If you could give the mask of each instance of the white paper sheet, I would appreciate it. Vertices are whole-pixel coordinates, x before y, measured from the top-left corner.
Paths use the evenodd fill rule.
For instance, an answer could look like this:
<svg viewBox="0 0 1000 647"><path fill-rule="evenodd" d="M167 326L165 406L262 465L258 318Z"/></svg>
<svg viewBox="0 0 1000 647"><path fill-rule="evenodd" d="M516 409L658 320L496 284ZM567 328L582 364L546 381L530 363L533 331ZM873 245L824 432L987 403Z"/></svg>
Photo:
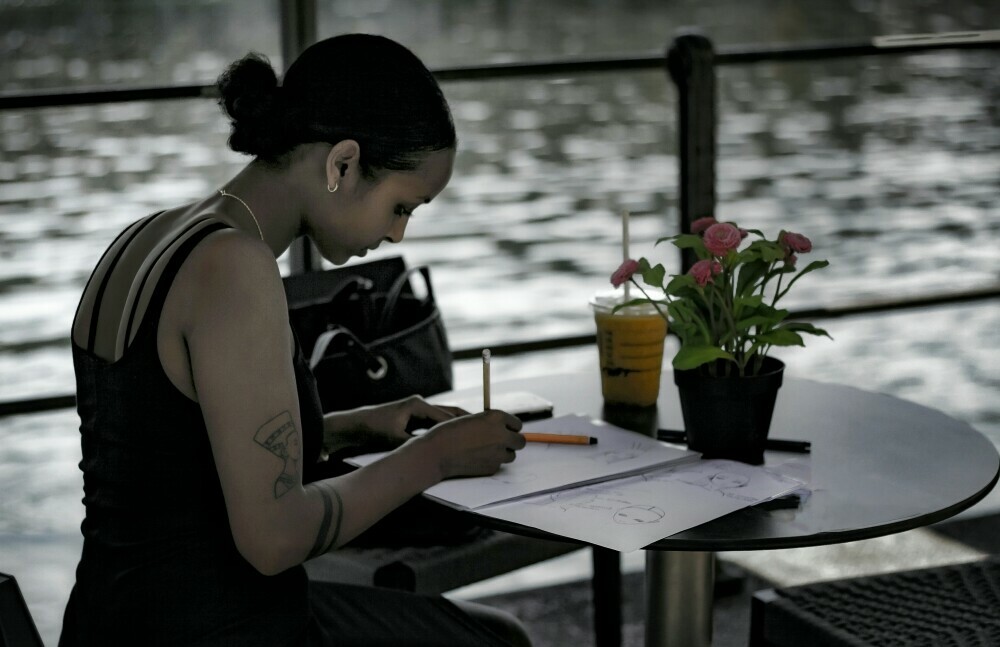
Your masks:
<svg viewBox="0 0 1000 647"><path fill-rule="evenodd" d="M480 514L517 523L623 552L634 551L653 542L701 524L739 509L794 490L801 486L800 482L758 467L732 461L715 459L698 461L653 471L637 476L554 492L513 502L493 505L476 510Z"/></svg>
<svg viewBox="0 0 1000 647"><path fill-rule="evenodd" d="M523 424L523 431L587 435L598 438L596 445L567 445L529 442L513 462L505 465L494 475L487 477L463 478L444 481L426 490L424 495L456 507L474 509L489 504L562 488L570 485L588 483L625 476L677 461L689 461L698 459L698 454L585 416L568 415ZM365 455L348 459L353 465L367 465L386 454Z"/></svg>

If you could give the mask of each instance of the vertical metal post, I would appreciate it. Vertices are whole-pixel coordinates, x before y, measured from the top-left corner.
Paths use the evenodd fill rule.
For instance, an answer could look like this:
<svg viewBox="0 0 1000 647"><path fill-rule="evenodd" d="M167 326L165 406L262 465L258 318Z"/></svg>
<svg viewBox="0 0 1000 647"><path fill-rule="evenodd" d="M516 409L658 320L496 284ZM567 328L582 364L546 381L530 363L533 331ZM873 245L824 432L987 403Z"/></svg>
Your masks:
<svg viewBox="0 0 1000 647"><path fill-rule="evenodd" d="M666 51L666 69L678 90L678 132L680 232L688 233L693 220L715 214L716 196L715 189L716 177L715 172L717 117L716 81L713 46L709 39L699 34L690 32L677 35ZM691 250L685 248L682 252L682 272L686 272L697 259Z"/></svg>
<svg viewBox="0 0 1000 647"><path fill-rule="evenodd" d="M280 0L281 40L283 66L285 71L302 51L317 40L317 0ZM293 275L319 269L321 265L321 259L308 238L299 236L292 244L289 250L290 270Z"/></svg>
<svg viewBox="0 0 1000 647"><path fill-rule="evenodd" d="M712 637L714 590L714 552L659 551L651 550L646 552L646 647L711 647Z"/></svg>

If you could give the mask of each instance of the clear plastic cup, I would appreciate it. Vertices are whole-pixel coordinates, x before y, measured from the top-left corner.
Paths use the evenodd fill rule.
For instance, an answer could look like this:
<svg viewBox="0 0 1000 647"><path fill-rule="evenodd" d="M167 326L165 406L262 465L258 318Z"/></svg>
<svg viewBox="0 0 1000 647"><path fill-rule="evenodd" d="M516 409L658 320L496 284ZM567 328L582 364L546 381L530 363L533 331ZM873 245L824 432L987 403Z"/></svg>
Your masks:
<svg viewBox="0 0 1000 647"><path fill-rule="evenodd" d="M664 343L667 330L667 322L652 304L628 306L612 313L613 308L624 301L623 291L612 293L599 293L589 301L595 317L602 383L602 391L605 403L612 404L640 406L650 406L656 403L659 391L662 368Z"/></svg>

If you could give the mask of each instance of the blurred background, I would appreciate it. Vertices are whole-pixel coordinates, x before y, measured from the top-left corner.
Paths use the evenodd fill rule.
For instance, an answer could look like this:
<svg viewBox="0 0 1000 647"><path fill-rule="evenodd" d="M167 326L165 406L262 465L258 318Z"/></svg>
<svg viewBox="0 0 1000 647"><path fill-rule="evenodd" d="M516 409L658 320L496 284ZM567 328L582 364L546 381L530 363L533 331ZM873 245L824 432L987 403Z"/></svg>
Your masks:
<svg viewBox="0 0 1000 647"><path fill-rule="evenodd" d="M724 67L719 74L718 216L772 234L785 227L806 234L830 267L803 279L788 305L799 307L991 286L1000 280L1000 80L996 51L942 50L913 55ZM680 262L670 248L652 248L656 238L677 232L676 92L663 70L442 84L458 127L460 147L454 179L437 200L416 212L403 245L376 254L404 254L409 264L429 264L453 348L590 333L594 330L587 301L620 262L620 210L632 212L632 255L656 256L675 272ZM211 98L0 111L0 401L71 393L74 387L68 333L79 294L100 254L123 227L150 212L200 198L220 186L249 160L226 149L228 123ZM432 70L463 65L578 57L662 54L677 29L696 26L720 48L862 40L881 35L985 29L1000 27L1000 4L986 0L870 0L799 2L791 0L320 0L319 37L355 31L384 34L408 45ZM0 92L212 83L228 62L257 49L282 68L278 3L272 0L0 0ZM1000 443L1000 309L991 301L823 321L835 340L808 339L806 348L782 352L792 375L846 383L911 399L964 420ZM74 410L0 418L0 570L17 574L46 642L55 644L80 545L81 497L78 421ZM581 347L494 359L493 380L564 370L597 370L594 349ZM456 387L474 383L476 365L459 362Z"/></svg>

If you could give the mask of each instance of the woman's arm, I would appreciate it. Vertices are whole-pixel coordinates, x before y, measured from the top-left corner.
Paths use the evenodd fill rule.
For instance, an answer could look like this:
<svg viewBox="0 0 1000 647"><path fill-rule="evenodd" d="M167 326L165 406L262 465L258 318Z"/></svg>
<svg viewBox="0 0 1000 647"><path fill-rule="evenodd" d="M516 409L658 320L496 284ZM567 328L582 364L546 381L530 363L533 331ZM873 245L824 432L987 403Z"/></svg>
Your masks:
<svg viewBox="0 0 1000 647"><path fill-rule="evenodd" d="M495 411L448 420L434 427L428 434L410 440L383 460L347 475L303 486L301 476L301 426L291 351L292 342L283 287L275 260L267 246L234 232L225 231L212 235L194 251L180 271L171 291L179 290L186 314L179 331L187 347L192 377L207 428L225 499L233 538L241 554L262 573L275 574L353 538L390 511L434 483L451 476L493 473L525 444L515 417Z"/></svg>
<svg viewBox="0 0 1000 647"><path fill-rule="evenodd" d="M414 395L382 404L365 406L343 411L338 411L325 414L321 460L325 460L326 456L345 449L355 448L365 452L391 450L401 445L412 437L408 430L417 421L425 428L461 416L468 415L467 411L456 407L432 405L419 396Z"/></svg>

